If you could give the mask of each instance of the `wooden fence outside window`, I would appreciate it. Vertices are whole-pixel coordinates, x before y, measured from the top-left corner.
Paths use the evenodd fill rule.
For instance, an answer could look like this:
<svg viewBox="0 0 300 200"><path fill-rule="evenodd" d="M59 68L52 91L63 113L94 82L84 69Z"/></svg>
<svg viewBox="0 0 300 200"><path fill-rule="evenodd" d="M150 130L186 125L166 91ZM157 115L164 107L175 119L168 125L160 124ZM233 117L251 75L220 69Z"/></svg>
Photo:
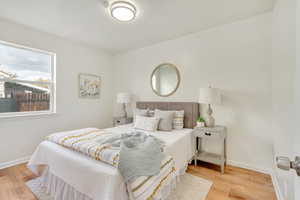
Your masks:
<svg viewBox="0 0 300 200"><path fill-rule="evenodd" d="M50 108L50 94L44 93L18 93L5 98L0 98L0 112L23 112L38 111L42 111L49 110Z"/></svg>

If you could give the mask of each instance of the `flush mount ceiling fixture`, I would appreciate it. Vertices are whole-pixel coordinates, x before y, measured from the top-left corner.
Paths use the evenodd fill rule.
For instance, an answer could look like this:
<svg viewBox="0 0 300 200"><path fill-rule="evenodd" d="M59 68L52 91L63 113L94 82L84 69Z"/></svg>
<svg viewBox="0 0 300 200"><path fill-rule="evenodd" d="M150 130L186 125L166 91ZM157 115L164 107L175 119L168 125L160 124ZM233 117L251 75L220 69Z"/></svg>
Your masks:
<svg viewBox="0 0 300 200"><path fill-rule="evenodd" d="M124 22L132 21L136 16L136 8L132 3L125 1L116 1L111 4L110 9L111 16L119 21Z"/></svg>

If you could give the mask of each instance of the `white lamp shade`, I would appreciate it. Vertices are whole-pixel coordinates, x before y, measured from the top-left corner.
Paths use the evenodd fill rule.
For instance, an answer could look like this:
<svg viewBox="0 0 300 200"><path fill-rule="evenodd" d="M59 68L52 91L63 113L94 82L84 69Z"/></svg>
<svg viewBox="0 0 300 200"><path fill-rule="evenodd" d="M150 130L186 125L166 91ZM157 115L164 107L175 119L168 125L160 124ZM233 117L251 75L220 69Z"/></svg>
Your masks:
<svg viewBox="0 0 300 200"><path fill-rule="evenodd" d="M128 93L119 93L117 96L117 103L130 103L131 101L131 95Z"/></svg>
<svg viewBox="0 0 300 200"><path fill-rule="evenodd" d="M221 104L221 94L219 89L213 88L200 88L199 103L208 104L212 104L217 105Z"/></svg>

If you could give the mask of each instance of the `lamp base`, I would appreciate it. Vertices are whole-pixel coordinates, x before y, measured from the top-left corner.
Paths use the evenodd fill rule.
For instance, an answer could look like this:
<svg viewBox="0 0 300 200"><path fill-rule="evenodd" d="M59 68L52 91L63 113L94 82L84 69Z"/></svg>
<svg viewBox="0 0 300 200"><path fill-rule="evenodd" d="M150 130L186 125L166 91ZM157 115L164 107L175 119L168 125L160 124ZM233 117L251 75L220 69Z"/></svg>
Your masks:
<svg viewBox="0 0 300 200"><path fill-rule="evenodd" d="M205 119L205 123L206 127L214 127L215 125L215 119L211 116L207 116Z"/></svg>
<svg viewBox="0 0 300 200"><path fill-rule="evenodd" d="M212 110L210 103L208 106L207 115L205 118L205 121L206 127L214 127L215 125L215 120L212 116L213 111Z"/></svg>
<svg viewBox="0 0 300 200"><path fill-rule="evenodd" d="M123 103L123 110L124 114L123 117L127 119L127 116L126 105L127 104Z"/></svg>

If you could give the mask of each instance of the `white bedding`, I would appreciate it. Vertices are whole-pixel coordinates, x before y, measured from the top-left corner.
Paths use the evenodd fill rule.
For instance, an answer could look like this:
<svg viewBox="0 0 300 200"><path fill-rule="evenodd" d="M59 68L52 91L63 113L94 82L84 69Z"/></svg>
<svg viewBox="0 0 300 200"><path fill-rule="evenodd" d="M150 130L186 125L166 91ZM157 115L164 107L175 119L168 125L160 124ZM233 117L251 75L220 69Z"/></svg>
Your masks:
<svg viewBox="0 0 300 200"><path fill-rule="evenodd" d="M78 191L86 195L92 199L107 200L127 200L128 196L126 191L126 187L122 177L116 168L102 162L93 159L87 156L48 141L43 141L37 148L28 164L29 167L43 164L49 166L49 172L73 187ZM185 170L189 160L193 157L193 143L191 133L193 129L184 129L180 130L174 130L170 132L157 131L155 132L146 132L157 137L166 142L166 146L165 151L167 155L170 155L174 158L176 171L178 175ZM127 125L118 127L105 129L110 132L127 132L134 129L132 125Z"/></svg>

